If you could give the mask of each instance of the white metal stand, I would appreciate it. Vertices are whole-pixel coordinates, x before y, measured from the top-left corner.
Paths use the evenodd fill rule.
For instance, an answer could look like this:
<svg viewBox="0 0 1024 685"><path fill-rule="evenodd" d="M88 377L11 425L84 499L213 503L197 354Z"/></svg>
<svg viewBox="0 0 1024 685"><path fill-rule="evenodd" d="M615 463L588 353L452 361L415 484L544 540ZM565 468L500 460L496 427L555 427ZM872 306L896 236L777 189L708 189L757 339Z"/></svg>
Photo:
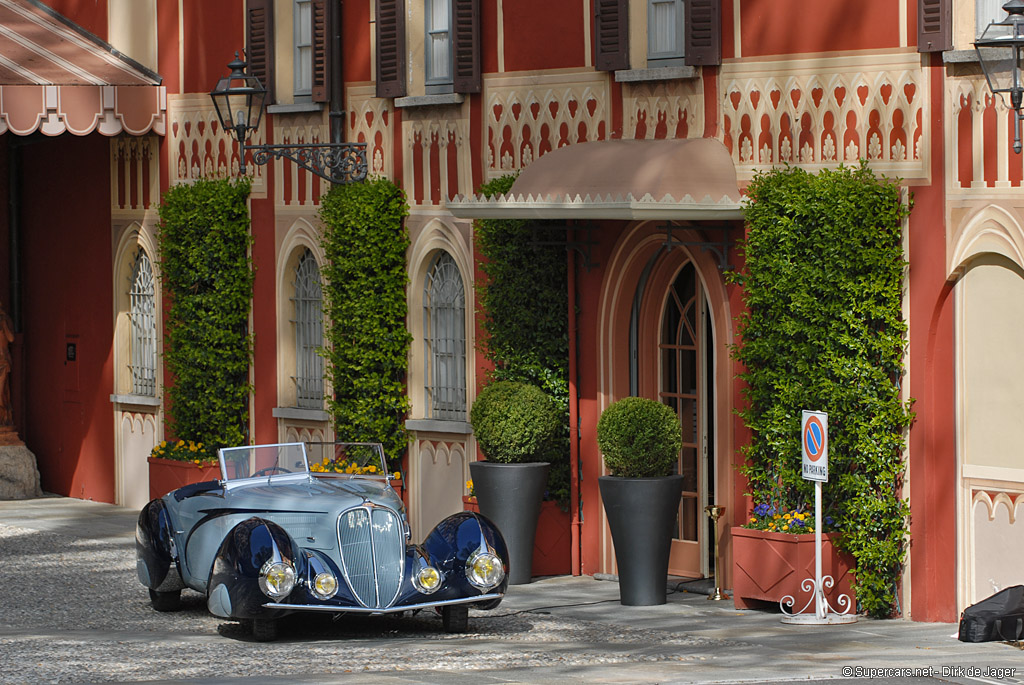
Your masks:
<svg viewBox="0 0 1024 685"><path fill-rule="evenodd" d="M824 594L825 590L832 588L835 582L832 576L822 577L822 567L821 552L822 540L821 499L822 485L821 481L815 481L815 577L805 579L801 584L801 590L805 592L813 592L813 596L799 612L791 612L797 600L791 595L784 596L779 605L783 613L782 623L808 625L833 624L844 624L856 622L858 617L851 612L853 608L850 596L841 593L837 599L841 613L836 613L829 604ZM814 613L807 612L813 601Z"/></svg>

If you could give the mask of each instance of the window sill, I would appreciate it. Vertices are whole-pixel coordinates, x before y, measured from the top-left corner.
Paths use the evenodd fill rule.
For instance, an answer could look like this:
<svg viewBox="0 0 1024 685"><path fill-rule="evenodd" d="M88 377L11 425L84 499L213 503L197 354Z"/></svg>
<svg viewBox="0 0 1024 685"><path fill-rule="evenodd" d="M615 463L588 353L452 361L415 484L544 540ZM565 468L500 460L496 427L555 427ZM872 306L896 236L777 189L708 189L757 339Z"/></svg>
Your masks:
<svg viewBox="0 0 1024 685"><path fill-rule="evenodd" d="M321 410L292 407L277 407L272 409L272 416L276 418L294 420L317 422L324 422L328 421L330 417L328 412Z"/></svg>
<svg viewBox="0 0 1024 685"><path fill-rule="evenodd" d="M942 58L945 63L979 63L977 51L973 49L956 49L942 52Z"/></svg>
<svg viewBox="0 0 1024 685"><path fill-rule="evenodd" d="M268 105L266 110L268 114L291 114L317 112L323 111L324 107L324 103L314 102L308 102L306 103L282 104Z"/></svg>
<svg viewBox="0 0 1024 685"><path fill-rule="evenodd" d="M415 432L434 433L440 433L458 435L468 435L472 434L472 427L468 422L464 421L432 419L410 419L405 421L405 426L407 430Z"/></svg>
<svg viewBox="0 0 1024 685"><path fill-rule="evenodd" d="M669 66L643 69L618 70L614 72L616 82L635 82L658 81L696 78L699 73L698 68L693 66Z"/></svg>
<svg viewBox="0 0 1024 685"><path fill-rule="evenodd" d="M395 98L394 105L397 108L425 107L443 105L461 104L465 99L465 95L460 93L448 93L444 94L440 94L416 96L410 96Z"/></svg>
<svg viewBox="0 0 1024 685"><path fill-rule="evenodd" d="M145 395L129 394L110 394L110 402L117 405L126 406L130 406L149 409L155 409L161 407L161 399L158 397Z"/></svg>

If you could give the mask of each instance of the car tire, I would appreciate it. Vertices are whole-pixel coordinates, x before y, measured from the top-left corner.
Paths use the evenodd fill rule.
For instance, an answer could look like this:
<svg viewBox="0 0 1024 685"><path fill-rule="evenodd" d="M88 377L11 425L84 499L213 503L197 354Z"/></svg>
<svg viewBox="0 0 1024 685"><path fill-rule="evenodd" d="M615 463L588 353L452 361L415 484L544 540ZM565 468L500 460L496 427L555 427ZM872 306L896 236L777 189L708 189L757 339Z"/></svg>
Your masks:
<svg viewBox="0 0 1024 685"><path fill-rule="evenodd" d="M442 621L445 632L450 633L465 633L468 629L468 607L465 605L454 605L442 607L441 611Z"/></svg>
<svg viewBox="0 0 1024 685"><path fill-rule="evenodd" d="M171 612L179 610L181 606L180 598L181 590L163 592L150 589L149 593L152 605L155 610L159 612Z"/></svg>
<svg viewBox="0 0 1024 685"><path fill-rule="evenodd" d="M252 620L252 635L255 640L261 642L267 642L276 640L279 634L279 625L277 619L266 619L256 618Z"/></svg>

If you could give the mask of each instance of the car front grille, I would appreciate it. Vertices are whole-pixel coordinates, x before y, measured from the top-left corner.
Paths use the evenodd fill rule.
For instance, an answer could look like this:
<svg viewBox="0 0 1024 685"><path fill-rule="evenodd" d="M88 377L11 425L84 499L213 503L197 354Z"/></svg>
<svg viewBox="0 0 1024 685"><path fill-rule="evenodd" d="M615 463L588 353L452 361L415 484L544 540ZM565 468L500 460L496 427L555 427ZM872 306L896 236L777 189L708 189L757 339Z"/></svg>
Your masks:
<svg viewBox="0 0 1024 685"><path fill-rule="evenodd" d="M404 531L400 518L393 510L374 506L362 506L347 510L340 515L338 522L340 553L346 580L355 597L364 606L372 608L386 608L394 602L398 594L404 573L404 560L405 554Z"/></svg>

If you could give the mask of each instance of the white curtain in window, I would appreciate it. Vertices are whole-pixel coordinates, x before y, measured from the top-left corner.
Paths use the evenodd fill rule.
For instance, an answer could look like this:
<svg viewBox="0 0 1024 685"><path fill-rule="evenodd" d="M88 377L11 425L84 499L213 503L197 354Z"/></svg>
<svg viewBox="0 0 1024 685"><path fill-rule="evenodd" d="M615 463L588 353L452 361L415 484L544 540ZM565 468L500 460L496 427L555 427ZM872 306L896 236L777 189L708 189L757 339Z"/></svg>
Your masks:
<svg viewBox="0 0 1024 685"><path fill-rule="evenodd" d="M427 83L433 83L452 82L451 53L451 0L428 0L426 8L427 26Z"/></svg>
<svg viewBox="0 0 1024 685"><path fill-rule="evenodd" d="M683 5L682 0L649 0L648 9L648 37L649 59L665 58L683 57Z"/></svg>
<svg viewBox="0 0 1024 685"><path fill-rule="evenodd" d="M465 300L462 279L455 261L447 252L439 250L428 269L424 290L424 317L426 418L466 421L466 352L465 329Z"/></svg>
<svg viewBox="0 0 1024 685"><path fill-rule="evenodd" d="M990 23L994 21L1001 21L1007 17L1007 13L1001 8L1006 0L976 0L976 37L980 37Z"/></svg>
<svg viewBox="0 0 1024 685"><path fill-rule="evenodd" d="M309 95L312 91L312 25L311 0L295 0L294 11L294 42L295 46L294 89L296 95Z"/></svg>

